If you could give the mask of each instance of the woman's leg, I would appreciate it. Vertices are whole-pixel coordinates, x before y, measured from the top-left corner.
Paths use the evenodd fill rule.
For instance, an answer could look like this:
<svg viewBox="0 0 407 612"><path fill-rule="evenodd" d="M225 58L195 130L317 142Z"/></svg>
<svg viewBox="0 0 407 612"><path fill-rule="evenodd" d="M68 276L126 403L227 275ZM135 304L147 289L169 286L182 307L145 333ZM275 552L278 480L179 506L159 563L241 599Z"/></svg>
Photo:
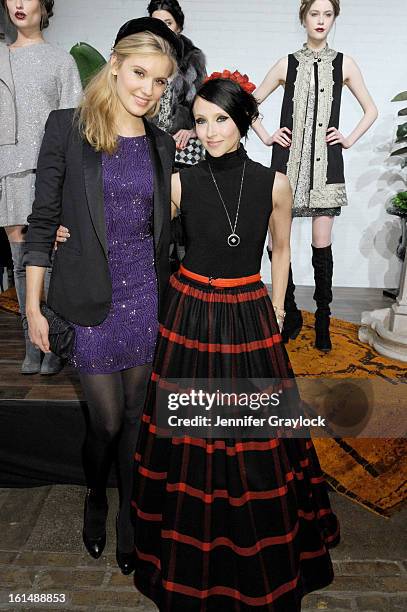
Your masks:
<svg viewBox="0 0 407 612"><path fill-rule="evenodd" d="M10 245L12 256L14 271L14 277L15 285L21 316L25 339L26 351L24 360L21 367L22 374L34 374L40 372L41 362L41 351L32 344L29 338L26 314L26 279L25 268L23 264L23 259L25 247L24 233L25 225L18 225L5 227Z"/></svg>
<svg viewBox="0 0 407 612"><path fill-rule="evenodd" d="M334 221L334 217L326 216L320 216L312 218L312 245L316 248L325 248L331 246L332 238L332 229Z"/></svg>
<svg viewBox="0 0 407 612"><path fill-rule="evenodd" d="M118 443L118 464L120 507L117 521L118 539L118 550L123 553L129 553L133 551L134 533L131 518L131 503L133 484L134 463L133 459L140 427L142 413L152 369L151 363L123 371L122 375L125 397L125 410L123 424Z"/></svg>
<svg viewBox="0 0 407 612"><path fill-rule="evenodd" d="M84 468L88 488L94 492L94 497L105 500L107 480L111 463L114 456L119 434L122 428L124 413L124 394L121 373L116 372L109 374L80 374L80 380L87 404L87 431L83 451Z"/></svg>
<svg viewBox="0 0 407 612"><path fill-rule="evenodd" d="M315 289L314 296L317 306L315 317L315 328L316 334L315 347L323 351L328 352L332 347L329 331L330 315L330 304L332 301L332 291L333 261L331 244L332 240L332 229L334 217L322 216L313 218L312 229L312 263L314 270Z"/></svg>
<svg viewBox="0 0 407 612"><path fill-rule="evenodd" d="M108 475L119 433L122 426L124 411L124 396L120 372L103 375L93 375L81 374L80 378L87 404L87 430L83 453L84 466L88 490L85 501L84 513L83 540L86 548L92 557L97 558L102 554L106 541L106 521L108 509L106 494L106 487Z"/></svg>

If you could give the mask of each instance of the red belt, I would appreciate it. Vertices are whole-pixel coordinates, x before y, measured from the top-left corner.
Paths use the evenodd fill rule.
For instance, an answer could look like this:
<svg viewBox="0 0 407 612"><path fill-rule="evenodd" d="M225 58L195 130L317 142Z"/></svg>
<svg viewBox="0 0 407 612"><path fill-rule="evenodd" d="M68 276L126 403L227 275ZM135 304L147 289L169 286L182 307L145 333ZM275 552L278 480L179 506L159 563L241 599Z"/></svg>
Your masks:
<svg viewBox="0 0 407 612"><path fill-rule="evenodd" d="M251 284L252 283L261 281L261 277L260 273L249 276L238 278L217 278L209 277L194 273L188 270L181 264L179 269L182 275L193 280L215 287L219 287L224 288L233 287Z"/></svg>

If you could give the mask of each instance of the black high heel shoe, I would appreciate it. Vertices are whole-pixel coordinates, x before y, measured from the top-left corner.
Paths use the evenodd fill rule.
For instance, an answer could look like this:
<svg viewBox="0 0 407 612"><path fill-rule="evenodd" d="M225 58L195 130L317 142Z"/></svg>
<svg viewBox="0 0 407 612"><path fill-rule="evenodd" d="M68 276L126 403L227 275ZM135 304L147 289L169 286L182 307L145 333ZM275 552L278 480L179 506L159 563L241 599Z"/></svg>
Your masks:
<svg viewBox="0 0 407 612"><path fill-rule="evenodd" d="M91 497L94 497L94 493L92 489L88 489L86 494L84 508L84 520L82 536L84 544L88 552L94 559L98 559L103 552L106 542L106 521L108 510L107 500L101 502L97 502ZM100 523L100 535L96 536L89 534L91 522L94 530L94 525Z"/></svg>
<svg viewBox="0 0 407 612"><path fill-rule="evenodd" d="M318 310L315 316L315 331L316 335L315 342L315 347L321 351L327 353L332 350L332 346L329 329L330 325L330 319L329 314L325 313L318 313Z"/></svg>
<svg viewBox="0 0 407 612"><path fill-rule="evenodd" d="M123 575L130 575L135 569L135 557L133 552L129 553L120 552L118 543L119 539L118 536L118 513L116 516L116 560L119 567Z"/></svg>

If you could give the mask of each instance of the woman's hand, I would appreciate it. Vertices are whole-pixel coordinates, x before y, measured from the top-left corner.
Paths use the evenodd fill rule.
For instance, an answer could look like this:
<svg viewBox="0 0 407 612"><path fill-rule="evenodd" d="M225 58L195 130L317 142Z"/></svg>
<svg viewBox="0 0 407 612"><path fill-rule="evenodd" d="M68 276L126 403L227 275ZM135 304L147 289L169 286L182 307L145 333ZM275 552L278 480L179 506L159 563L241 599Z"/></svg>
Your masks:
<svg viewBox="0 0 407 612"><path fill-rule="evenodd" d="M184 129L180 129L173 137L176 143L176 147L179 151L180 150L184 149L188 144L190 139L196 137L196 133L194 129L188 130Z"/></svg>
<svg viewBox="0 0 407 612"><path fill-rule="evenodd" d="M70 236L69 230L63 226L60 225L58 229L56 234L56 238L54 244L54 250L56 251L58 247L58 243L63 243L67 241L67 240Z"/></svg>
<svg viewBox="0 0 407 612"><path fill-rule="evenodd" d="M330 146L337 144L341 144L344 149L348 149L351 145L338 129L334 127L332 127L327 130L327 134L326 141Z"/></svg>
<svg viewBox="0 0 407 612"><path fill-rule="evenodd" d="M291 145L291 135L292 133L290 129L286 127L278 129L273 135L269 137L265 143L267 146L271 146L275 143L279 144L285 148L289 148Z"/></svg>
<svg viewBox="0 0 407 612"><path fill-rule="evenodd" d="M45 353L50 352L49 341L49 326L46 318L41 314L40 310L32 313L27 312L27 316L29 329L29 336L32 343Z"/></svg>
<svg viewBox="0 0 407 612"><path fill-rule="evenodd" d="M283 328L285 316L286 316L286 312L283 307L278 307L273 304L274 311L276 316L276 320L281 334Z"/></svg>

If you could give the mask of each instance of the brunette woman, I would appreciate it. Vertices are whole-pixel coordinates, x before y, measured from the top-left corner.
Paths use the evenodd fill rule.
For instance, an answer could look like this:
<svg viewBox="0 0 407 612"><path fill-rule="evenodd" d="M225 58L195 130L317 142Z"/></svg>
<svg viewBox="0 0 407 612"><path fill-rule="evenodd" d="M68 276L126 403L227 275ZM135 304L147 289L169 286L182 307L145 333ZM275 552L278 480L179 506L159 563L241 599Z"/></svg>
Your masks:
<svg viewBox="0 0 407 612"><path fill-rule="evenodd" d="M134 584L164 612L298 612L304 595L331 583L333 574L328 548L339 541L339 527L330 503L312 440L281 437L239 440L229 435L176 435L166 438L159 434L169 407L159 401L159 393L181 380L194 389L202 380L278 379L292 401L298 399L292 370L280 333L284 318L283 306L289 269L292 196L287 176L250 160L240 142L259 113L249 84L235 72L227 80L217 73L200 88L193 107L197 135L206 149L206 160L187 170L182 170L172 178L172 207L181 211L186 238L186 254L179 272L172 276L137 448L134 490L136 571ZM259 276L261 259L268 228L273 237L273 284L271 300Z"/></svg>
<svg viewBox="0 0 407 612"><path fill-rule="evenodd" d="M82 90L80 79L74 60L68 53L45 42L42 31L48 26L53 13L54 0L2 0L6 15L17 30L17 39L10 46L0 45L0 226L5 227L12 253L15 283L25 337L26 353L20 370L24 374L56 374L61 368L63 363L54 355L48 352L43 359L39 349L33 346L29 339L26 312L26 278L23 263L25 226L32 209L38 155L46 121L51 111L76 106L80 101ZM47 293L50 275L48 268L45 283Z"/></svg>
<svg viewBox="0 0 407 612"><path fill-rule="evenodd" d="M335 217L341 214L341 208L347 204L342 151L353 146L371 126L377 117L377 109L366 87L360 70L352 58L330 48L326 42L340 12L340 0L302 0L299 13L300 20L307 33L307 40L302 49L279 60L271 69L255 93L256 98L261 104L281 84L285 89L281 117L281 127L271 137L259 121L254 124L254 129L265 144L273 146L272 167L287 174L293 191L293 217L312 217L312 263L314 270L316 311L315 316L315 346L322 351L328 351L332 348L329 331L333 268L332 245L332 228ZM363 117L353 131L346 137L339 131L342 89L344 85L348 87L363 109ZM287 314L283 331L284 342L295 338L301 330L302 317L295 301L295 287L290 269L285 305ZM271 259L271 241L269 255Z"/></svg>
<svg viewBox="0 0 407 612"><path fill-rule="evenodd" d="M39 311L41 285L59 223L69 229L71 239L57 249L48 298L48 305L74 325L75 343L71 361L78 370L88 409L88 424L84 452L84 466L88 489L85 502L83 539L88 552L96 558L102 554L106 539L105 527L107 512L106 483L112 457L116 457L118 466L120 505L117 521L117 561L124 574L133 570L131 553L133 533L130 517L130 498L132 486L132 458L137 438L146 385L150 375L158 325L158 314L169 278L170 183L175 147L173 139L146 120L158 110L160 98L176 68L177 37L159 19L143 18L129 21L119 30L110 61L89 84L80 108L50 113L39 158L35 201L27 236L27 311L31 340L45 352L49 350L47 321Z"/></svg>
<svg viewBox="0 0 407 612"><path fill-rule="evenodd" d="M184 27L185 17L178 0L152 0L147 7L148 14L152 17L160 19L178 36L180 44L180 53L178 59L178 70L176 75L169 85L161 100L160 111L155 119L156 125L173 135L177 145L176 162L180 167L194 165L202 159L204 151L202 145L197 139L191 115L191 105L198 89L206 76L205 57L201 50L195 46L191 40L182 34Z"/></svg>

